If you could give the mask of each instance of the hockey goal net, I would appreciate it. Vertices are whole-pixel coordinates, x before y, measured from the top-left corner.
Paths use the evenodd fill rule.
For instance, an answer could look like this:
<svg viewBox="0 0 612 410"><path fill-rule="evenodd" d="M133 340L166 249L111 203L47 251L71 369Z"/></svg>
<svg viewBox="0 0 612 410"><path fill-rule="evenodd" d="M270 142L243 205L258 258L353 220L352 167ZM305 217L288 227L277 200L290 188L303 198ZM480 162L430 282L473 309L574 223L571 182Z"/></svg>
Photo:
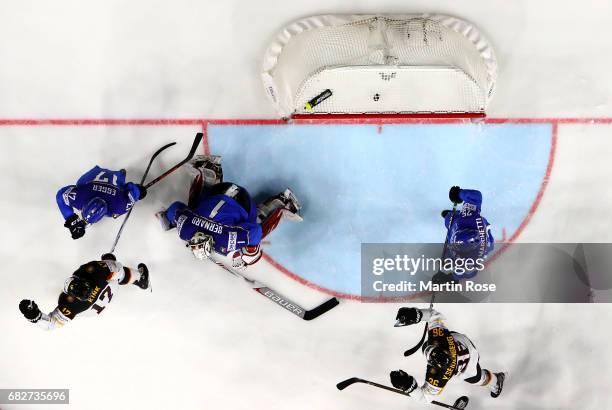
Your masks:
<svg viewBox="0 0 612 410"><path fill-rule="evenodd" d="M284 118L328 114L385 114L477 117L483 116L495 86L497 67L494 53L488 42L474 26L467 22L453 17L441 15L387 15L327 15L310 17L298 20L285 27L265 52L262 77L266 91L280 116Z"/></svg>

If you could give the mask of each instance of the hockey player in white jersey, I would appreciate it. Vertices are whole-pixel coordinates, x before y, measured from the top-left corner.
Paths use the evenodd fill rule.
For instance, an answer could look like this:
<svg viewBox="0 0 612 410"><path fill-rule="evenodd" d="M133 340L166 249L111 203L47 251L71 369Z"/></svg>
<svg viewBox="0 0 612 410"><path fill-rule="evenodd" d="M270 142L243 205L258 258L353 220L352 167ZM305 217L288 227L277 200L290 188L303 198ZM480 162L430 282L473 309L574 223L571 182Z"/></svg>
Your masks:
<svg viewBox="0 0 612 410"><path fill-rule="evenodd" d="M119 286L132 284L142 289L149 289L150 285L148 268L144 263L140 263L137 269L126 267L119 263L113 254L104 254L101 261L91 261L79 267L65 283L63 292L59 296L57 307L49 314L42 313L33 300L22 300L18 306L25 318L46 330L51 330L62 327L76 317L96 316L103 312L114 297Z"/></svg>
<svg viewBox="0 0 612 410"><path fill-rule="evenodd" d="M496 398L501 394L507 373L500 372L496 373L487 369L481 369L479 353L473 343L466 335L456 332L450 331L446 328L444 316L433 309L423 309L403 307L399 309L396 318L396 327L416 324L422 321L427 321L428 331L428 337L421 349L427 360L427 366L425 380L420 387L414 377L401 370L394 371L390 373L391 382L393 386L410 394L411 397L423 402L430 402L436 399L441 393L451 378L459 379L471 384L486 387L490 392L491 397Z"/></svg>

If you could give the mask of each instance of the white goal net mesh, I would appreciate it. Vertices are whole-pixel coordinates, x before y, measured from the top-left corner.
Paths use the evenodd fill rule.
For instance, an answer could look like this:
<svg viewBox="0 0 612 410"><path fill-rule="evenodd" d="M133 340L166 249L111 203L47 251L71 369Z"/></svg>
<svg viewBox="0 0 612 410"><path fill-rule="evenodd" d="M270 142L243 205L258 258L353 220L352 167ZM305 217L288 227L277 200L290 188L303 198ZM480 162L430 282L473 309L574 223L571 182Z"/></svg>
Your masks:
<svg viewBox="0 0 612 410"><path fill-rule="evenodd" d="M344 114L381 113L483 113L494 89L497 67L493 49L473 25L453 17L438 15L327 15L306 18L294 22L283 29L266 52L262 76L267 93L282 118L297 114L339 113Z"/></svg>

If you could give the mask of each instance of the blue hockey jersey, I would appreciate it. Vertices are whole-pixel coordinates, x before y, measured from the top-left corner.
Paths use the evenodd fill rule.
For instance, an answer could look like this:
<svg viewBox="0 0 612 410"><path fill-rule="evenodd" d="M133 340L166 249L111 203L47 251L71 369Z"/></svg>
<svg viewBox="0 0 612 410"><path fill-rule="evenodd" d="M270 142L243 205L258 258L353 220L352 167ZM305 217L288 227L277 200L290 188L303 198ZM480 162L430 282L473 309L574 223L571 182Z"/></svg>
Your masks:
<svg viewBox="0 0 612 410"><path fill-rule="evenodd" d="M257 222L257 210L256 205L251 197L245 189L234 184L228 183L223 183L223 193L205 192L200 197L196 206L192 209L182 202L174 202L166 212L166 216L171 225L177 228L180 238L186 241L190 240L198 231L213 237L215 252L225 255L247 246L255 246L259 244L262 238L262 228ZM213 187L212 191L218 191Z"/></svg>
<svg viewBox="0 0 612 410"><path fill-rule="evenodd" d="M494 239L492 235L489 222L481 215L482 195L479 190L461 189L459 195L463 202L461 210L455 212L450 228L451 215L450 211L445 217L445 225L448 230L447 239L449 245L447 251L449 256L453 258L471 258L475 260L479 258L484 259L494 248ZM458 231L465 229L472 229L477 231L479 237L478 246L472 251L467 253L463 252L459 255L453 248L453 239ZM461 275L454 274L456 279L464 279L474 277L478 272L476 271L462 273Z"/></svg>
<svg viewBox="0 0 612 410"><path fill-rule="evenodd" d="M115 217L124 214L131 209L135 202L140 199L140 191L136 184L129 182L125 183L125 173L120 171L114 171L102 168L96 165L96 166L81 176L75 185L71 185L61 188L56 195L56 202L64 218L67 219L75 214L75 210L81 211L88 202L94 198L101 198L106 202L107 206L106 216L110 216Z"/></svg>

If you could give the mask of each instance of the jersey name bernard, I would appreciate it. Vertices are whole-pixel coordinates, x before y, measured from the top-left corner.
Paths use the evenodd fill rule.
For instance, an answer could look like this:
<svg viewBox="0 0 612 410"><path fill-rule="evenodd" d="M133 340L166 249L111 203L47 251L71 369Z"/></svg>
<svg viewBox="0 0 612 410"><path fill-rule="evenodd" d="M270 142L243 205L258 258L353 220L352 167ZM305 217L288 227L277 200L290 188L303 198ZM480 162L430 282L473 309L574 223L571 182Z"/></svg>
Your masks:
<svg viewBox="0 0 612 410"><path fill-rule="evenodd" d="M212 233L219 234L223 233L223 229L222 225L213 222L204 218L194 215L191 219L190 223L197 227L203 228ZM180 233L184 224L189 218L189 216L184 214L179 216L176 223L177 229Z"/></svg>
<svg viewBox="0 0 612 410"><path fill-rule="evenodd" d="M209 220L201 218L202 217L197 216L193 216L191 220L191 223L195 226L203 228L213 233L220 234L224 231L223 230L222 226Z"/></svg>

